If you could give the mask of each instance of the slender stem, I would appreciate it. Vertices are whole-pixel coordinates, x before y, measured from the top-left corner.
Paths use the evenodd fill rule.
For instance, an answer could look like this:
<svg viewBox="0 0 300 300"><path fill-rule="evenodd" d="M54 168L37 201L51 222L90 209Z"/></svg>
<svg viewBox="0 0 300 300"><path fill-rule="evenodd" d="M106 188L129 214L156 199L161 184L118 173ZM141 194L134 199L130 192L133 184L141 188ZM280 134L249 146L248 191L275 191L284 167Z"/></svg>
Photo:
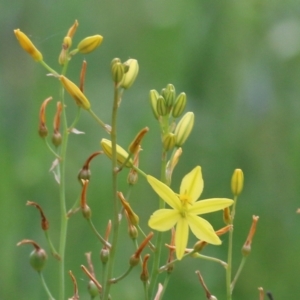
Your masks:
<svg viewBox="0 0 300 300"><path fill-rule="evenodd" d="M232 272L232 257L233 237L233 230L232 228L229 232L229 236L228 253L227 263L228 265L226 271L226 298L227 300L231 300L232 298L231 282ZM229 225L233 225L234 218L235 214L235 209L237 201L237 196L234 197L234 202L231 214L231 224Z"/></svg>
<svg viewBox="0 0 300 300"><path fill-rule="evenodd" d="M60 75L48 65L42 60L42 61L39 62L44 66L42 67L44 67L55 76L57 77Z"/></svg>
<svg viewBox="0 0 300 300"><path fill-rule="evenodd" d="M133 266L129 266L129 267L125 273L124 273L120 276L119 277L110 279L110 283L114 284L116 283L127 276L131 271L133 268Z"/></svg>
<svg viewBox="0 0 300 300"><path fill-rule="evenodd" d="M160 295L160 299L163 299L163 296L165 292L170 279L170 275L172 274L168 273L167 274L164 281L163 288L163 289Z"/></svg>
<svg viewBox="0 0 300 300"><path fill-rule="evenodd" d="M110 279L112 278L113 271L118 239L119 227L119 203L117 195L117 177L118 173L116 172L117 164L117 154L116 150L117 140L117 114L120 98L119 90L116 84L114 86L114 98L112 114L111 138L112 148L112 179L113 201L113 210L114 212L112 224L113 228L113 238L112 245L110 251L110 258L108 262L106 278L103 288L103 296L102 300L108 300L109 293L111 285Z"/></svg>
<svg viewBox="0 0 300 300"><path fill-rule="evenodd" d="M243 256L242 260L235 276L231 284L231 293L233 292L235 285L238 279L245 264L247 259L247 256Z"/></svg>
<svg viewBox="0 0 300 300"><path fill-rule="evenodd" d="M151 273L150 280L150 288L149 286L150 300L152 297L156 284L159 273L159 268L162 249L163 243L163 233L158 231L155 246L156 244L156 250L154 251L154 255ZM162 154L161 173L161 181L165 183L166 181L165 170L166 172L167 154L164 150ZM161 209L165 207L165 202L161 199L159 199L159 208Z"/></svg>
<svg viewBox="0 0 300 300"><path fill-rule="evenodd" d="M102 244L107 247L110 248L111 246L98 232L93 223L90 218L89 220L88 218L88 222L91 227L93 231L96 235Z"/></svg>
<svg viewBox="0 0 300 300"><path fill-rule="evenodd" d="M106 132L110 133L112 129L111 130L110 126L104 123L90 108L88 111L91 115L97 122Z"/></svg>
<svg viewBox="0 0 300 300"><path fill-rule="evenodd" d="M59 155L55 152L49 144L47 139L45 138L44 137L44 141L47 147L54 156L59 160L61 159Z"/></svg>
<svg viewBox="0 0 300 300"><path fill-rule="evenodd" d="M60 257L53 244L50 238L47 230L44 231L46 238L46 239L51 250L51 254L57 259L60 260Z"/></svg>
<svg viewBox="0 0 300 300"><path fill-rule="evenodd" d="M50 300L55 300L50 291L45 281L42 273L40 272L38 273L42 282L42 284Z"/></svg>
<svg viewBox="0 0 300 300"><path fill-rule="evenodd" d="M59 266L59 300L65 300L65 260L64 260L66 244L67 229L67 225L68 221L66 208L65 189L65 177L66 155L69 132L68 134L68 130L67 121L64 103L64 94L62 86L61 88L61 95L62 103L63 111L62 109L63 131L61 149L60 158L61 156L60 167L60 181L59 190L60 204L61 222L60 241L59 254L61 258Z"/></svg>

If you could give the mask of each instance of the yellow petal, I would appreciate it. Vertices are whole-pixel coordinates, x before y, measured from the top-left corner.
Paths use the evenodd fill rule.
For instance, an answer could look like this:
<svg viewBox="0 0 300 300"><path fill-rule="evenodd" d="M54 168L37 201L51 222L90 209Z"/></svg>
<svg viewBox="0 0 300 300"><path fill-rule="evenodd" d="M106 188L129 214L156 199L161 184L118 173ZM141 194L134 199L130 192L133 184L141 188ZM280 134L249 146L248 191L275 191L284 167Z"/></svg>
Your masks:
<svg viewBox="0 0 300 300"><path fill-rule="evenodd" d="M184 252L187 246L188 238L189 233L188 222L186 218L180 218L178 221L176 228L175 239L176 251L176 255L178 260L181 260L184 254Z"/></svg>
<svg viewBox="0 0 300 300"><path fill-rule="evenodd" d="M171 209L162 209L155 211L151 216L148 222L149 227L156 230L161 231L165 231L169 230L173 227L175 226L175 225L181 217L179 213L175 210Z"/></svg>
<svg viewBox="0 0 300 300"><path fill-rule="evenodd" d="M201 194L203 190L204 183L202 178L201 167L197 166L190 172L186 175L184 177L182 180L180 188L180 195L187 194L189 198L189 200L193 203L198 199Z"/></svg>
<svg viewBox="0 0 300 300"><path fill-rule="evenodd" d="M192 214L187 214L186 217L188 224L189 225L191 230L196 237L201 240L211 244L217 245L221 244L221 240L219 239L210 223L204 219Z"/></svg>
<svg viewBox="0 0 300 300"><path fill-rule="evenodd" d="M179 199L173 191L166 185L154 177L150 175L147 175L147 178L148 182L152 187L157 194L169 205L173 208L179 210L181 207L181 203Z"/></svg>
<svg viewBox="0 0 300 300"><path fill-rule="evenodd" d="M203 214L212 212L224 209L224 208L229 206L233 204L234 201L230 199L222 198L213 198L211 199L201 200L193 204L188 211L190 213L198 215L199 214Z"/></svg>

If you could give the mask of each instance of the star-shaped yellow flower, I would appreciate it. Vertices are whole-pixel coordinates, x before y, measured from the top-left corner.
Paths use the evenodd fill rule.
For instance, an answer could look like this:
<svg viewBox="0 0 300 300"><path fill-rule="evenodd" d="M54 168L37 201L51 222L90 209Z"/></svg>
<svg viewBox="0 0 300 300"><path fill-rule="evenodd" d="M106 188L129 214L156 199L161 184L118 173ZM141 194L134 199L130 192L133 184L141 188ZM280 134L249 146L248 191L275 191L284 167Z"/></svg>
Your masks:
<svg viewBox="0 0 300 300"><path fill-rule="evenodd" d="M201 172L201 167L197 166L183 178L180 188L180 194L175 193L166 185L152 176L147 175L147 180L154 190L172 209L160 209L154 212L150 218L148 224L152 228L159 231L165 231L169 230L176 225L176 234L175 238L176 248L176 255L179 260L183 257L186 246L188 241L189 229L190 228L194 235L199 239L215 245L221 244L221 240L219 239L210 223L197 215L208 213L220 210L233 204L233 200L224 198L218 198L208 199L196 202L203 190L204 185Z"/></svg>

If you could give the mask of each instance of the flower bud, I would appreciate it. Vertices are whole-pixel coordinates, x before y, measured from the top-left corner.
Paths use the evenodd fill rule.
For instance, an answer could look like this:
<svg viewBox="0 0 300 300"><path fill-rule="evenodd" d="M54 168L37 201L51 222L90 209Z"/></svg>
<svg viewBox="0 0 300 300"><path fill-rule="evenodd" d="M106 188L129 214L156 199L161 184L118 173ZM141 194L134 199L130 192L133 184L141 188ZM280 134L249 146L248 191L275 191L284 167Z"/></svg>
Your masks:
<svg viewBox="0 0 300 300"><path fill-rule="evenodd" d="M86 110L90 109L90 103L86 97L76 85L71 81L64 76L62 74L59 78L67 92L73 97L76 102L76 104Z"/></svg>
<svg viewBox="0 0 300 300"><path fill-rule="evenodd" d="M99 291L98 288L92 280L90 280L88 284L88 290L89 294L91 297L91 299L93 299L99 295Z"/></svg>
<svg viewBox="0 0 300 300"><path fill-rule="evenodd" d="M244 177L243 173L241 169L235 169L233 175L232 174L231 185L231 189L234 196L238 196L242 191L244 182Z"/></svg>
<svg viewBox="0 0 300 300"><path fill-rule="evenodd" d="M60 145L62 141L62 137L60 132L57 131L53 133L52 138L52 142L55 147L61 146Z"/></svg>
<svg viewBox="0 0 300 300"><path fill-rule="evenodd" d="M85 38L78 44L77 48L80 53L85 54L89 53L96 49L102 42L103 41L103 37L100 35L93 35L95 36L90 36Z"/></svg>
<svg viewBox="0 0 300 300"><path fill-rule="evenodd" d="M181 146L182 146L188 137L189 136L194 124L194 113L192 112L187 112L181 119L177 125L175 130L176 140L176 146L180 147Z"/></svg>
<svg viewBox="0 0 300 300"><path fill-rule="evenodd" d="M129 226L128 227L128 232L131 239L136 240L138 236L138 231L136 227L137 226L131 225Z"/></svg>
<svg viewBox="0 0 300 300"><path fill-rule="evenodd" d="M176 137L175 134L171 133L168 133L168 134L164 136L163 141L163 147L165 151L168 151L173 149L175 145L176 141Z"/></svg>
<svg viewBox="0 0 300 300"><path fill-rule="evenodd" d="M100 259L102 263L102 264L106 264L108 262L110 254L110 250L106 248L102 248L100 252Z"/></svg>
<svg viewBox="0 0 300 300"><path fill-rule="evenodd" d="M166 102L164 98L165 97L159 96L157 100L157 105L156 109L159 116L163 116L167 115L168 112Z"/></svg>
<svg viewBox="0 0 300 300"><path fill-rule="evenodd" d="M123 148L118 145L116 145L117 158L117 162L119 165L123 165L124 161L125 162L129 155ZM112 159L112 148L111 141L106 139L102 139L100 143L105 154L111 159ZM126 163L126 167L132 167L133 161L132 163L132 159L131 159Z"/></svg>
<svg viewBox="0 0 300 300"><path fill-rule="evenodd" d="M122 81L120 85L122 88L127 89L131 87L131 86L134 82L137 76L139 69L138 61L135 59L128 59L124 64L129 66L129 70L127 71L123 77Z"/></svg>
<svg viewBox="0 0 300 300"><path fill-rule="evenodd" d="M172 112L172 116L175 118L177 118L181 116L186 106L187 98L185 93L180 93L182 94L179 94L175 102Z"/></svg>
<svg viewBox="0 0 300 300"><path fill-rule="evenodd" d="M162 91L161 95L165 98L166 104L167 107L170 108L173 106L175 99L176 93L174 85L170 84L168 84L166 88Z"/></svg>
<svg viewBox="0 0 300 300"><path fill-rule="evenodd" d="M33 44L29 38L22 32L18 29L14 30L15 35L19 42L22 48L28 53L32 56L35 61L41 61L43 60L43 56L42 55Z"/></svg>
<svg viewBox="0 0 300 300"><path fill-rule="evenodd" d="M74 35L76 31L78 26L79 26L79 24L77 20L76 19L74 23L69 29L67 35L68 37L73 38Z"/></svg>
<svg viewBox="0 0 300 300"><path fill-rule="evenodd" d="M157 111L157 100L159 96L158 92L155 90L150 90L149 96L151 108L155 118L158 119L159 115Z"/></svg>
<svg viewBox="0 0 300 300"><path fill-rule="evenodd" d="M83 168L79 171L78 175L78 179L82 185L82 181L80 180L88 180L90 179L91 173L90 169Z"/></svg>
<svg viewBox="0 0 300 300"><path fill-rule="evenodd" d="M117 62L113 64L112 64L111 68L112 74L112 78L115 83L116 84L123 80L124 72L124 66L121 62Z"/></svg>
<svg viewBox="0 0 300 300"><path fill-rule="evenodd" d="M39 250L36 249L31 252L30 257L30 264L34 270L35 270L38 272L42 271L46 263L47 257L46 251L41 248L37 249Z"/></svg>

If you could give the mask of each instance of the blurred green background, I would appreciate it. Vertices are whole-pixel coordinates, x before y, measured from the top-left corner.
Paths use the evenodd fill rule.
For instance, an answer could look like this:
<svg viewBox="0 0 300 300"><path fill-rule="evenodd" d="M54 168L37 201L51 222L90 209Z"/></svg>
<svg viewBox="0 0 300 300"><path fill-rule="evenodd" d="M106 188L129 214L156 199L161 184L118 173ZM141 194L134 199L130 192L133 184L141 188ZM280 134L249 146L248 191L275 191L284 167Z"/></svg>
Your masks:
<svg viewBox="0 0 300 300"><path fill-rule="evenodd" d="M57 80L45 76L47 72L19 47L12 30L19 28L28 35L43 54L46 62L59 72L57 60L63 37L76 18L80 24L74 39L74 45L87 35L100 34L104 36L103 45L92 54L74 57L68 71L68 77L77 83L83 57L87 60L88 66L85 90L95 112L109 123L113 92L110 71L110 62L115 56L125 60L131 57L139 60L140 70L136 83L124 95L119 115L119 144L126 148L139 129L147 125L151 129L144 142L140 165L145 172L158 176L160 159L159 128L150 110L148 95L150 89L160 89L173 82L178 92L185 91L188 97L187 111L195 112L195 127L183 150L183 154L174 175L172 186L177 191L182 177L196 165L202 165L205 187L202 199L213 197L232 197L230 189L231 174L235 168L243 169L245 176L245 187L238 204L234 235L234 271L238 266L241 256L240 251L248 232L253 214L260 217L250 256L234 292L234 299L258 299L258 286L272 291L275 299L298 299L300 292L299 277L300 263L299 259L300 243L299 233L300 217L295 211L299 207L300 155L300 3L296 1L173 0L123 1L25 0L0 3L1 68L0 77L0 160L1 164L0 191L1 206L0 213L1 258L0 299L47 299L38 277L28 264L28 256L32 249L28 246L16 247L16 243L25 238L36 240L41 246L46 247L38 213L34 208L24 206L27 200L36 201L42 205L50 221L50 236L58 247L59 217L58 192L53 176L49 171L53 158L37 134L38 114L41 102L50 95L55 99L48 109L48 127L51 128L54 103L59 100ZM219 299L225 299L225 270L219 265L197 260L187 259L176 265L164 299L206 299L194 271L200 270L211 292ZM84 111L77 127L86 135L72 135L70 139L67 166L67 201L69 208L81 190L75 176L86 158L99 148L100 139L107 136ZM84 253L91 251L96 270L100 275L99 251L101 247L80 213L70 219L67 251L66 270L72 269L79 283L81 299L89 299L86 291L87 279L80 269L80 264L86 264ZM89 189L88 201L93 211L93 219L99 231L103 232L111 211L110 200L109 161L102 156L92 162L93 177ZM157 208L157 197L141 177L132 194L132 205L141 218L145 229L149 215ZM138 283L139 271L135 271L111 291L115 299L142 299L142 284ZM118 260L118 275L125 270L133 250L124 225ZM56 296L57 278L57 264L50 256L44 276ZM222 247L208 246L203 253L225 259L228 237L224 235ZM221 212L207 216L216 229L223 226ZM69 120L75 116L74 101L67 97ZM67 297L72 295L71 281L67 277ZM121 184L120 189L126 192L126 184ZM196 241L191 235L189 245ZM126 172L120 176L126 180Z"/></svg>

